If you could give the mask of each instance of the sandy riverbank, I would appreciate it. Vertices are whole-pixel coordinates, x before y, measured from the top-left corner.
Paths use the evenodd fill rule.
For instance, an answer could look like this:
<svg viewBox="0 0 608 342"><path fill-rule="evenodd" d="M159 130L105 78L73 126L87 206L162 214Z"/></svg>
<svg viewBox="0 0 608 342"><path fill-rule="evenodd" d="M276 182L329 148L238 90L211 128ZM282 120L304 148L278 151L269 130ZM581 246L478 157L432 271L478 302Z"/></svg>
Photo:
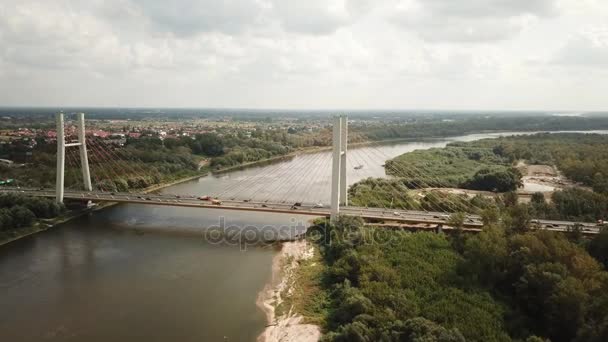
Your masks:
<svg viewBox="0 0 608 342"><path fill-rule="evenodd" d="M286 242L282 244L281 251L274 257L272 267L272 278L270 282L258 296L257 304L266 313L268 325L265 330L258 338L258 342L315 342L319 340L321 335L320 328L315 325L303 323L303 317L289 308L286 313L277 315L276 312L276 307L285 301L283 297L285 293L289 294L292 289L293 278L300 261L310 259L313 255L313 247L308 244L306 240L298 240L291 242Z"/></svg>

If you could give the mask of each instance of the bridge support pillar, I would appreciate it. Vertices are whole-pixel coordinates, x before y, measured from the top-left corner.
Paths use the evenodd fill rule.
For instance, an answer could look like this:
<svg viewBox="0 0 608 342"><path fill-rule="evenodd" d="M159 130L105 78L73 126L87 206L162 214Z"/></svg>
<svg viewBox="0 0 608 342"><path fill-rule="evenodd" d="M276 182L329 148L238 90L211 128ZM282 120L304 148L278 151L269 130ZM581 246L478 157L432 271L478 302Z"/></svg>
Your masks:
<svg viewBox="0 0 608 342"><path fill-rule="evenodd" d="M347 205L347 193L346 160L347 138L347 117L344 115L334 117L333 126L333 158L332 172L331 195L331 221L334 221L338 218L340 210L340 205Z"/></svg>
<svg viewBox="0 0 608 342"><path fill-rule="evenodd" d="M92 191L92 186L90 174L86 144L84 113L78 113L77 128L78 142L66 144L64 124L64 113L61 112L56 114L57 149L56 187L56 201L63 204L64 194L65 166L65 155L66 147L78 146L80 151L80 156L84 187L86 191Z"/></svg>
<svg viewBox="0 0 608 342"><path fill-rule="evenodd" d="M84 187L86 191L92 191L92 188L88 158L86 146L84 113L78 113L78 137L80 156Z"/></svg>
<svg viewBox="0 0 608 342"><path fill-rule="evenodd" d="M340 167L340 205L344 206L348 205L347 178L346 171L347 173L347 146L348 128L348 124L347 117L345 115L341 116L340 115L341 125L340 142L341 146Z"/></svg>
<svg viewBox="0 0 608 342"><path fill-rule="evenodd" d="M56 114L56 128L57 150L56 182L56 201L59 203L63 203L64 191L65 152L65 146L64 123L64 114L61 112Z"/></svg>

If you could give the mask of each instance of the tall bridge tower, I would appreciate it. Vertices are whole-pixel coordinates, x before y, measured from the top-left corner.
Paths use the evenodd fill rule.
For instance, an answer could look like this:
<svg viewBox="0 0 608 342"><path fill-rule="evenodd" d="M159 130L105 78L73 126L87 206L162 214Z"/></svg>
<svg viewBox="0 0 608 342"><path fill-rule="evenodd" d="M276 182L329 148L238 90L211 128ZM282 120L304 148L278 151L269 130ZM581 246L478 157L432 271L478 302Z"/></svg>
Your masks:
<svg viewBox="0 0 608 342"><path fill-rule="evenodd" d="M64 118L64 112L56 113L57 148L57 161L56 184L56 200L59 204L63 202L64 192L65 164L65 148L79 146L81 166L84 186L86 191L92 191L92 187L90 175L86 145L84 113L77 114L77 130L78 142L74 143L66 143L65 139Z"/></svg>
<svg viewBox="0 0 608 342"><path fill-rule="evenodd" d="M331 221L336 220L339 215L340 205L348 205L346 166L348 127L348 120L346 115L334 116L333 129L333 159L332 172L331 195Z"/></svg>

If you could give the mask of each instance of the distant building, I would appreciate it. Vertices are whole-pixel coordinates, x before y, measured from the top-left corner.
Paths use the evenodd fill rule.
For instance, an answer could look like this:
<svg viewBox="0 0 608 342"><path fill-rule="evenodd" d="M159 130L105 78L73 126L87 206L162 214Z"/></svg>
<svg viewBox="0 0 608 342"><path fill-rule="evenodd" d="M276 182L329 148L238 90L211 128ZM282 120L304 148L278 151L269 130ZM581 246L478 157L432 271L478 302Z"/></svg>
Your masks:
<svg viewBox="0 0 608 342"><path fill-rule="evenodd" d="M104 138L104 139L108 137L111 134L102 130L92 130L94 131L90 131L86 133L96 137Z"/></svg>

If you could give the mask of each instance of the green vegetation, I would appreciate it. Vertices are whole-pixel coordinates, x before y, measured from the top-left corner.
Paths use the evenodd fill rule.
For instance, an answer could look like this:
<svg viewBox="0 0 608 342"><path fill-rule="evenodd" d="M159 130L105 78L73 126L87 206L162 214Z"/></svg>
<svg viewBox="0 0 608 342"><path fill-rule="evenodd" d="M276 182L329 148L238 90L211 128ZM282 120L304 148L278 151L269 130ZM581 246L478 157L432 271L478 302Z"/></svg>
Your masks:
<svg viewBox="0 0 608 342"><path fill-rule="evenodd" d="M608 118L600 116L592 117L565 117L533 115L515 116L501 115L501 116L482 114L478 115L467 115L461 116L449 115L444 117L412 118L404 124L403 119L380 122L368 122L358 125L352 125L351 131L355 134L359 134L370 140L378 141L390 139L407 139L433 137L442 137L455 136L479 132L489 132L504 131L519 132L540 131L595 130L608 128Z"/></svg>
<svg viewBox="0 0 608 342"><path fill-rule="evenodd" d="M574 187L554 192L549 202L540 193L533 196L530 204L521 206L534 218L558 219L594 222L608 218L608 188L604 187L608 180L604 175L608 173L608 136L593 134L539 134L535 135L487 139L472 142L450 144L445 148L410 152L387 162L387 172L397 177L392 179L364 179L349 188L350 202L354 205L376 207L454 212L462 211L479 213L489 207L503 207L506 202L515 202L518 196L509 192L493 200L480 194L472 198L439 191L415 191L411 189L446 186L502 192L514 190L521 183L521 173L511 165L518 161L525 160L530 164L542 164L555 165L569 178L594 188L594 192Z"/></svg>
<svg viewBox="0 0 608 342"><path fill-rule="evenodd" d="M406 179L411 187L427 186L434 187L444 186L483 190L495 190L501 192L513 190L517 187L521 174L511 166L517 161L526 160L531 164L543 164L554 165L570 179L592 187L597 192L603 193L608 192L608 135L561 133L559 134L541 134L487 139L471 142L460 142L449 144L446 148L417 151L405 154L387 162L387 173Z"/></svg>
<svg viewBox="0 0 608 342"><path fill-rule="evenodd" d="M392 179L366 179L352 186L349 191L351 202L356 205L452 212L447 224L457 228L452 235L393 231L366 226L358 219L342 218L336 224L317 227L322 234L317 242L327 267L322 285L330 300L319 314L326 312L324 327L326 341L550 341L606 341L608 335L608 228L592 239L583 239L580 227L574 226L566 234L530 229L536 222L531 218L544 218L593 221L608 217L608 191L603 187L605 170L608 165L608 137L599 135L565 134L540 134L452 144L446 148L409 153L387 163L387 170L399 178ZM534 194L528 204L518 203L517 195L510 191L493 198L478 195L472 198L429 191L411 190L422 186L453 186L500 191L514 190L522 175L511 166L520 160L557 166L565 175L595 189L570 188L553 193L550 203L542 193ZM483 232L467 236L460 229L466 219L462 208L480 214L484 223ZM423 178L408 175L406 166L425 170Z"/></svg>
<svg viewBox="0 0 608 342"><path fill-rule="evenodd" d="M604 341L608 332L608 272L581 247L562 234L545 231L528 231L524 220L520 219L516 204L496 213L504 220L490 219L482 233L469 236L457 234L412 233L365 227L360 219L344 217L333 225L322 223L309 231L309 238L316 242L326 265L319 283L326 295L316 295L327 300L309 315L323 316L324 340L330 341L543 341L548 338L555 342L568 341Z"/></svg>
<svg viewBox="0 0 608 342"><path fill-rule="evenodd" d="M35 198L12 194L0 194L0 241L19 235L22 230L30 228L35 223L37 219L49 219L57 217L64 211L64 207L51 199L41 198Z"/></svg>
<svg viewBox="0 0 608 342"><path fill-rule="evenodd" d="M324 325L327 315L328 303L329 299L327 293L323 288L323 278L326 271L326 267L320 254L316 248L313 258L298 261L297 267L293 270L294 274L290 280L290 284L286 287L281 295L283 302L275 308L275 315L280 316L286 313L289 309L297 312L304 317L306 323L320 325ZM285 263L291 263L292 260L287 259Z"/></svg>
<svg viewBox="0 0 608 342"><path fill-rule="evenodd" d="M440 148L416 151L402 155L386 162L386 169L388 174L402 178L406 185L410 188L441 187L452 187L479 190L503 192L515 190L521 185L521 173L516 169L512 167L512 160L495 153L492 149L484 146L470 146L466 144L451 144L445 148Z"/></svg>
<svg viewBox="0 0 608 342"><path fill-rule="evenodd" d="M592 187L596 192L603 193L608 192L608 140L608 136L597 134L585 134L562 133L558 134L539 134L528 136L507 137L494 140L482 140L465 144L468 146L480 148L491 148L495 154L512 161L521 160L527 160L534 164L544 164L555 165L568 178Z"/></svg>
<svg viewBox="0 0 608 342"><path fill-rule="evenodd" d="M370 207L404 209L407 210L420 210L450 212L457 212L461 211L470 212L475 212L479 210L495 204L495 203L480 195L470 198L468 196L460 194L452 194L440 191L428 191L418 194L408 188L409 184L407 180L403 179L368 178L352 185L349 189L349 200L350 204L355 206Z"/></svg>
<svg viewBox="0 0 608 342"><path fill-rule="evenodd" d="M139 143L120 148L110 145L106 146L107 152L100 152L99 148L89 150L89 160L94 186L98 189L108 191L126 191L130 189L142 189L157 184L199 174L197 160L188 149L179 147L173 148L163 147L161 140L142 139ZM55 184L56 156L56 144L40 140L33 152L30 162L22 166L12 166L0 165L0 176L8 178L14 178L16 186L52 188ZM82 185L82 177L80 169L66 161L65 186ZM105 145L102 141L91 140L90 144Z"/></svg>

